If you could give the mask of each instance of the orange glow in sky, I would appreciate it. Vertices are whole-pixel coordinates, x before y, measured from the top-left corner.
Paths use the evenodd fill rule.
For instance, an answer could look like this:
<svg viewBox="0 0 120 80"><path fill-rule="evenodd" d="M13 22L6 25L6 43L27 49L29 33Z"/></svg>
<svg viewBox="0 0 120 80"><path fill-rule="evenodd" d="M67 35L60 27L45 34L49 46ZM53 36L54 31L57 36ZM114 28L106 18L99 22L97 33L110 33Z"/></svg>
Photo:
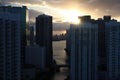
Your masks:
<svg viewBox="0 0 120 80"><path fill-rule="evenodd" d="M64 19L63 21L68 22L75 23L75 24L79 23L78 16L82 16L82 14L77 10L70 10L66 11L68 10L64 10L60 13L63 15Z"/></svg>
<svg viewBox="0 0 120 80"><path fill-rule="evenodd" d="M64 31L53 31L53 35L60 34L65 34L66 32L66 30L62 30Z"/></svg>
<svg viewBox="0 0 120 80"><path fill-rule="evenodd" d="M44 12L46 14L53 16L55 18L59 18L59 21L65 22L76 23L74 24L79 23L78 16L80 16L85 15L78 10L76 9L69 10L71 9L66 10L68 9L62 9L49 6L48 6L45 2L43 7L43 5L33 4L29 4L25 3L27 4L22 4L22 5L26 5L29 9L32 9L37 11ZM20 3L12 3L11 1L11 4L21 5ZM53 21L56 22L56 20ZM36 16L38 16L37 14Z"/></svg>

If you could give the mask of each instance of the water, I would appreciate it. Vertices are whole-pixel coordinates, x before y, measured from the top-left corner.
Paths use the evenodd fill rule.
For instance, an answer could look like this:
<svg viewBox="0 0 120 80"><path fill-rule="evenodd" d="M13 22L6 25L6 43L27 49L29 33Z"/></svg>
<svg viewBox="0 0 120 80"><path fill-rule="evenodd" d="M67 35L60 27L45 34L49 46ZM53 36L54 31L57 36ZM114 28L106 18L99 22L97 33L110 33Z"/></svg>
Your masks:
<svg viewBox="0 0 120 80"><path fill-rule="evenodd" d="M66 54L64 50L64 49L66 46L66 41L54 41L53 44L53 58L56 60L57 64L66 64L65 59L66 61ZM62 68L58 74L57 72L54 76L53 80L62 80L66 79L68 73L67 70L68 69Z"/></svg>
<svg viewBox="0 0 120 80"><path fill-rule="evenodd" d="M53 58L56 60L57 64L65 64L66 57L66 53L65 53L64 49L66 46L66 41L54 41L53 44Z"/></svg>

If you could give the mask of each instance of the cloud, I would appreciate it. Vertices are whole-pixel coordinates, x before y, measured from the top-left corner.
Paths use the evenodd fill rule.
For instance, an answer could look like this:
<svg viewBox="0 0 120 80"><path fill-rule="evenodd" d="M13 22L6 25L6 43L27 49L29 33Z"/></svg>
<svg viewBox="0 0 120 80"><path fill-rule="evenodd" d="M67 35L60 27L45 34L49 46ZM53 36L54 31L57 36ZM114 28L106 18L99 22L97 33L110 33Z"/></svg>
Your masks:
<svg viewBox="0 0 120 80"><path fill-rule="evenodd" d="M82 12L86 14L90 14L91 15L95 18L97 17L101 17L105 15L111 15L116 18L120 16L120 9L119 11L120 7L120 0L46 0L46 3L51 6L63 9L63 8L66 9L64 8L69 9L77 9ZM58 3L55 2L54 4L54 1L58 1Z"/></svg>
<svg viewBox="0 0 120 80"><path fill-rule="evenodd" d="M68 22L63 22L65 23L61 22L62 23L58 22L60 23L53 23L53 30L56 31L62 31L68 29L70 25Z"/></svg>
<svg viewBox="0 0 120 80"><path fill-rule="evenodd" d="M67 27L68 29L68 23L64 23L63 20L63 15L61 15L62 9L63 11L66 10L75 10L73 9L80 11L80 12L88 15L88 14L92 15L93 18L96 18L101 17L105 15L111 15L115 18L119 19L120 21L120 9L119 11L120 7L120 0L0 0L0 3L5 4L15 4L20 5L24 4L25 5L29 7L27 8L31 9L29 11L30 17L30 21L31 21L33 25L35 20L35 16L36 17L40 14L44 14L42 13L48 14L52 16L53 16L54 22L56 22L52 25L55 26L52 28L56 31L61 30L61 31L66 29Z"/></svg>
<svg viewBox="0 0 120 80"><path fill-rule="evenodd" d="M83 3L79 3L81 8L82 6L84 10L88 11L88 13L93 14L94 13L98 16L102 16L108 14L113 15L111 16L116 17L120 16L119 14L120 12L119 7L120 9L120 5L118 4L120 4L120 0L88 0L87 2ZM97 8L98 11L97 12L95 11Z"/></svg>
<svg viewBox="0 0 120 80"><path fill-rule="evenodd" d="M94 17L100 17L104 15L105 14L113 15L113 17L119 17L120 9L119 11L120 6L119 3L120 5L120 0L1 0L1 3L7 4L12 3L27 4L38 5L43 6L47 6L52 8L65 9L69 10L70 9L77 9L82 12L86 14L94 15L92 16ZM53 11L52 9L51 11Z"/></svg>
<svg viewBox="0 0 120 80"><path fill-rule="evenodd" d="M63 31L69 28L69 23L67 22L63 22L59 19L61 18L55 18L54 16L54 20L58 21L56 22L54 22L53 25L53 30L56 31ZM29 9L29 15L30 25L36 26L35 25L35 18L39 15L43 14L45 13L41 12L31 9Z"/></svg>
<svg viewBox="0 0 120 80"><path fill-rule="evenodd" d="M53 0L46 0L47 4L54 7L62 8L66 9L64 8L69 9L77 9L85 14L89 14L93 16L94 18L99 17L101 17L105 15L111 15L116 18L120 16L120 9L119 11L120 7L120 0L55 0L56 1L58 1L58 3L54 3L54 1L54 0L52 1Z"/></svg>
<svg viewBox="0 0 120 80"><path fill-rule="evenodd" d="M29 18L30 22L35 22L35 18L39 15L44 14L44 12L40 12L32 9L29 9Z"/></svg>
<svg viewBox="0 0 120 80"><path fill-rule="evenodd" d="M7 4L12 3L18 3L22 4L23 3L36 4L42 4L44 2L41 0L1 0L1 3Z"/></svg>

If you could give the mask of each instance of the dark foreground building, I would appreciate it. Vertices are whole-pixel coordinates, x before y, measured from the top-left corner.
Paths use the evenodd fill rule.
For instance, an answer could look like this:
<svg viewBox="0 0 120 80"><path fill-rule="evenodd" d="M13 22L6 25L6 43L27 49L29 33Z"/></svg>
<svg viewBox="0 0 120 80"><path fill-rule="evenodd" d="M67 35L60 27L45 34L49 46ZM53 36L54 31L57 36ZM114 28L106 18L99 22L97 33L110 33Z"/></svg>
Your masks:
<svg viewBox="0 0 120 80"><path fill-rule="evenodd" d="M36 19L36 44L37 44L42 47L45 47L45 52L46 50L45 56L46 54L46 60L45 58L46 61L46 65L45 63L46 67L50 67L53 61L53 57L51 56L53 56L52 45L52 16L50 16L43 14L44 15L39 15Z"/></svg>
<svg viewBox="0 0 120 80"><path fill-rule="evenodd" d="M27 13L27 8L25 6L21 7L2 6L0 6L0 80L21 80L21 69L24 64L25 47L27 43L26 42L26 30L28 18Z"/></svg>
<svg viewBox="0 0 120 80"><path fill-rule="evenodd" d="M81 20L81 23L77 25L71 25L70 29L67 30L67 44L66 46L69 53L70 51L70 79L73 80L120 80L120 22L117 22L117 20L111 20L111 16L104 16L104 18L103 19L99 18L98 20L91 19L91 17L89 16L83 16L78 18Z"/></svg>

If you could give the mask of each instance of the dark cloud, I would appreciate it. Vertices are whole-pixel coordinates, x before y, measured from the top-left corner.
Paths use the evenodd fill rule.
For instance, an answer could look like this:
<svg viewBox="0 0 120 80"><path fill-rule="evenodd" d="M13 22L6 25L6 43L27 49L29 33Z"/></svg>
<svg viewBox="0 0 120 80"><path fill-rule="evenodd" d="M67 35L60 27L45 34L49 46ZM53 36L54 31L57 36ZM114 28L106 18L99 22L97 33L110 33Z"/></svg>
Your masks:
<svg viewBox="0 0 120 80"><path fill-rule="evenodd" d="M46 1L48 5L55 7L67 9L74 9L72 8L77 9L79 10L84 12L83 13L92 15L94 17L102 17L104 15L112 15L114 17L119 17L120 16L119 12L120 14L120 9L119 11L120 7L120 0L44 0Z"/></svg>
<svg viewBox="0 0 120 80"><path fill-rule="evenodd" d="M120 7L120 0L0 0L1 1L0 3L5 4L10 4L11 2L16 3L24 4L23 3L35 4L44 5L42 6L46 5L57 9L57 8L61 9L65 9L67 10L72 9L76 9L85 14L89 14L93 16L94 18L97 17L102 17L104 15L112 15L112 16L117 18L120 17L120 9L119 11ZM54 23L53 26L54 26L53 29L57 31L57 30L61 30L61 31L66 29L69 26L68 23L60 23L63 21L59 19L62 19L58 17L60 16L56 17L53 15L52 14L54 21L56 21L59 23ZM31 23L33 21L35 21L35 17L41 14L43 14L43 12L41 12L34 10L29 10L30 18ZM33 22L32 24L34 24Z"/></svg>
<svg viewBox="0 0 120 80"><path fill-rule="evenodd" d="M53 23L53 30L56 31L62 31L68 29L70 25L68 24L70 23L64 22L60 23Z"/></svg>
<svg viewBox="0 0 120 80"><path fill-rule="evenodd" d="M58 22L54 22L53 25L53 30L56 31L61 31L65 30L69 28L69 23L65 22L59 21L61 19L57 18L53 18ZM35 25L35 18L39 15L43 14L45 13L41 12L31 9L29 9L29 15L30 25L36 26Z"/></svg>
<svg viewBox="0 0 120 80"><path fill-rule="evenodd" d="M119 14L120 12L119 8L120 10L120 0L88 0L86 3L82 4L84 3L79 3L80 5L83 4L81 7L82 7L86 10L87 10L92 13L93 12L94 13L97 8L98 10L98 12L96 12L96 15L99 15L97 16L102 15L109 14L115 17L116 17L120 16Z"/></svg>
<svg viewBox="0 0 120 80"><path fill-rule="evenodd" d="M29 9L29 18L30 22L35 22L35 18L39 15L44 14L44 12L40 12L32 9Z"/></svg>
<svg viewBox="0 0 120 80"><path fill-rule="evenodd" d="M77 5L79 1L80 0L45 0L48 5L51 6L59 8L69 9L70 8L75 8L79 5ZM86 0L82 0L80 1L84 1Z"/></svg>
<svg viewBox="0 0 120 80"><path fill-rule="evenodd" d="M21 3L21 4L24 3L35 4L44 5L44 2L48 5L52 7L60 8L63 9L63 8L66 9L74 9L72 8L76 9L80 9L79 10L84 12L85 13L93 15L95 14L95 15L99 16L103 15L102 16L105 14L110 14L114 16L114 17L118 17L120 12L120 0L1 0L1 3L7 4L6 3L14 2ZM97 9L98 11L95 10Z"/></svg>
<svg viewBox="0 0 120 80"><path fill-rule="evenodd" d="M1 0L1 3L5 4L14 3L22 3L20 4L24 3L35 4L42 4L42 0Z"/></svg>

